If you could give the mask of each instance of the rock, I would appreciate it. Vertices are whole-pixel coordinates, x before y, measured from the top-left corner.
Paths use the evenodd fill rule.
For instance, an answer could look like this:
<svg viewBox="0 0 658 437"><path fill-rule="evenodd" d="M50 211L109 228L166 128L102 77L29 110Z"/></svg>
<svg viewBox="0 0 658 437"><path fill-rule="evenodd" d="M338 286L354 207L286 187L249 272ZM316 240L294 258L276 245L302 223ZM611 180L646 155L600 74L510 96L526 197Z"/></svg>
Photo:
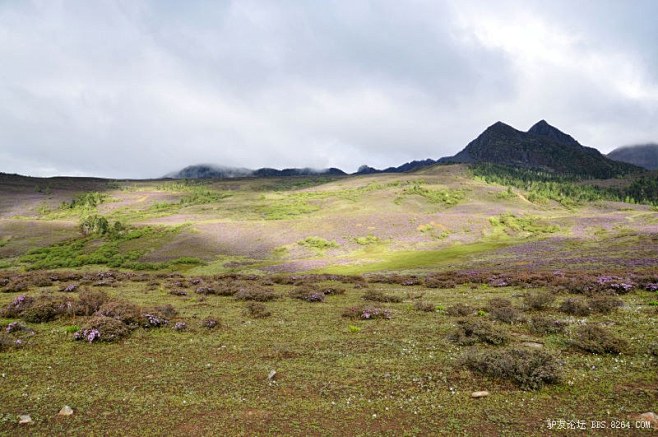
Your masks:
<svg viewBox="0 0 658 437"><path fill-rule="evenodd" d="M29 424L33 423L33 421L30 416L31 415L20 415L19 418L19 424Z"/></svg>
<svg viewBox="0 0 658 437"><path fill-rule="evenodd" d="M650 423L652 429L658 429L658 416L656 413L652 412L647 412L642 414L641 414L636 418L639 420L646 421Z"/></svg>
<svg viewBox="0 0 658 437"><path fill-rule="evenodd" d="M59 411L58 415L63 416L68 416L73 415L73 410L70 406L66 405Z"/></svg>
<svg viewBox="0 0 658 437"><path fill-rule="evenodd" d="M471 395L472 398L480 398L484 397L489 396L490 393L487 391L475 391L477 392L473 392Z"/></svg>
<svg viewBox="0 0 658 437"><path fill-rule="evenodd" d="M272 381L276 378L277 372L275 370L271 370L268 375L268 380Z"/></svg>
<svg viewBox="0 0 658 437"><path fill-rule="evenodd" d="M535 349L539 349L543 348L543 344L535 342L524 342L520 345L523 346Z"/></svg>

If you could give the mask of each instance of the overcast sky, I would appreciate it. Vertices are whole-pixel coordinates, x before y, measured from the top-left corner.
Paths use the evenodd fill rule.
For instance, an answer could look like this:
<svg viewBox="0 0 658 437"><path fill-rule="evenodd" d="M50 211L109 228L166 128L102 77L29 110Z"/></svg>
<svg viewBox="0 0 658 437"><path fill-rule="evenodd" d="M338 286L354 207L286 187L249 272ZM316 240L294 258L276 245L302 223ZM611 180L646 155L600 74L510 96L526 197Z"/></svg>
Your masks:
<svg viewBox="0 0 658 437"><path fill-rule="evenodd" d="M658 0L534 1L358 1L146 1L58 0L26 1L0 0L0 171L40 176L87 175L110 177L156 177L191 164L204 163L246 167L338 167L351 172L363 163L380 168L416 159L437 158L456 153L483 130L499 119L523 131L542 118L589 146L607 152L620 145L658 141Z"/></svg>

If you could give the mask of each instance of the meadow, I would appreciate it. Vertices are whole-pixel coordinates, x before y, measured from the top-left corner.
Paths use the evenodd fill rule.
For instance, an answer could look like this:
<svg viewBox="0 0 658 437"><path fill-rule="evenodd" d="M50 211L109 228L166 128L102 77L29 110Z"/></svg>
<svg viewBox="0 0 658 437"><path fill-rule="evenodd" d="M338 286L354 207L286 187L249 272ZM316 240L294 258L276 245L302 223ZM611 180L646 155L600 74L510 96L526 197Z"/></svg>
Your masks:
<svg viewBox="0 0 658 437"><path fill-rule="evenodd" d="M650 198L624 202L623 191L597 188L594 182L553 181L522 185L520 175L492 176L491 172L455 165L432 167L411 173L342 177L267 178L196 181L113 181L90 179L1 177L0 207L0 434L13 435L428 435L543 435L561 426L586 426L586 432L607 435L651 433L658 425L648 413L658 411L658 216ZM64 405L72 408L73 415L58 415ZM31 423L18 423L27 414Z"/></svg>

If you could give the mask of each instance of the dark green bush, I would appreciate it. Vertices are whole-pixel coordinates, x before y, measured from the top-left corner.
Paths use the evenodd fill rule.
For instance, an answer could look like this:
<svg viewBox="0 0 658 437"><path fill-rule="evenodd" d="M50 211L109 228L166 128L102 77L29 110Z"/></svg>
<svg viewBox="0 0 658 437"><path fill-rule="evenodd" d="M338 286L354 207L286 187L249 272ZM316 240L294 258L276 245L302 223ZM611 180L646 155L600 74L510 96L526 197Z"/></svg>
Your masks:
<svg viewBox="0 0 658 437"><path fill-rule="evenodd" d="M109 298L105 292L101 291L88 291L86 290L79 293L79 300L74 305L74 311L76 315L91 316L101 308L103 304L109 301Z"/></svg>
<svg viewBox="0 0 658 437"><path fill-rule="evenodd" d="M516 309L510 306L506 306L502 307L496 307L490 309L489 315L492 319L500 321L508 324L512 324L521 320L522 320L522 316L520 312Z"/></svg>
<svg viewBox="0 0 658 437"><path fill-rule="evenodd" d="M620 299L613 296L605 295L597 296L588 300L588 305L591 309L594 312L602 314L609 314L615 310L623 305L623 301Z"/></svg>
<svg viewBox="0 0 658 437"><path fill-rule="evenodd" d="M137 326L141 324L142 320L141 312L142 314L141 307L129 302L116 300L104 303L97 312L97 315L116 319L127 325Z"/></svg>
<svg viewBox="0 0 658 437"><path fill-rule="evenodd" d="M112 317L96 316L85 323L80 330L74 334L74 338L80 340L108 342L114 342L126 337L130 334L130 328L120 321ZM91 339L81 338L88 334L94 330L98 331L98 337Z"/></svg>

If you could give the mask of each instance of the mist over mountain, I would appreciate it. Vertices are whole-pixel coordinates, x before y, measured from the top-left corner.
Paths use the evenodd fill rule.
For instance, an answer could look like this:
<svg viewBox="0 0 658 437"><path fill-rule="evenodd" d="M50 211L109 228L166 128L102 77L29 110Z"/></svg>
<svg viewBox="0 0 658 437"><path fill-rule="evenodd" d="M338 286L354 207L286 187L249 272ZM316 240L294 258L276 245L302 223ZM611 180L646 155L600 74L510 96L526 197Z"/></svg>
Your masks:
<svg viewBox="0 0 658 437"><path fill-rule="evenodd" d="M202 179L211 178L224 179L242 177L263 177L286 176L334 175L347 175L342 170L334 168L322 169L300 168L290 168L281 170L270 168L262 168L254 170L244 168L228 167L209 164L199 164L186 167L179 171L170 173L164 176L165 178L182 179Z"/></svg>
<svg viewBox="0 0 658 437"><path fill-rule="evenodd" d="M502 122L498 122L489 127L455 156L440 159L439 163L473 163L484 162L581 176L595 178L607 178L620 176L641 170L637 166L608 159L596 149L583 146L572 137L547 123L542 119L526 132L520 131Z"/></svg>
<svg viewBox="0 0 658 437"><path fill-rule="evenodd" d="M650 143L651 144L636 145L619 147L607 154L607 158L617 161L633 164L649 170L658 170L658 144Z"/></svg>

